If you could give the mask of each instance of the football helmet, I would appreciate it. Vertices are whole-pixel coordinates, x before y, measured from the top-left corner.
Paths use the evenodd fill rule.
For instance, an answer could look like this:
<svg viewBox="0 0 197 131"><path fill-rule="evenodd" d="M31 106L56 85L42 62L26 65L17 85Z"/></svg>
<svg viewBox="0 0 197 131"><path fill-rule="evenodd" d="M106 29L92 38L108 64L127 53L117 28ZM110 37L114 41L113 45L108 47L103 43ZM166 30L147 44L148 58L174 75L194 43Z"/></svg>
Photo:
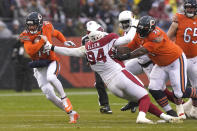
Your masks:
<svg viewBox="0 0 197 131"><path fill-rule="evenodd" d="M106 32L105 34L103 27L102 29L101 25L94 21L90 21L86 23L87 33L87 35L90 41L93 42L94 42L99 40L106 35Z"/></svg>
<svg viewBox="0 0 197 131"><path fill-rule="evenodd" d="M118 19L119 21L119 26L126 32L128 32L129 31L131 26L132 26L132 21L134 18L134 16L132 12L130 11L125 10L127 11L122 11L119 15Z"/></svg>
<svg viewBox="0 0 197 131"><path fill-rule="evenodd" d="M28 15L26 18L26 22L25 20L26 24L26 29L29 33L34 34L35 34L39 31L41 30L43 23L43 18L41 14L37 12L32 12L29 14Z"/></svg>
<svg viewBox="0 0 197 131"><path fill-rule="evenodd" d="M99 40L104 37L106 33L101 31L96 31L98 30L94 31L91 31L88 35L88 37L91 42L95 42Z"/></svg>
<svg viewBox="0 0 197 131"><path fill-rule="evenodd" d="M192 17L196 15L197 8L197 4L196 0L185 0L184 5L184 11L186 16L188 17Z"/></svg>
<svg viewBox="0 0 197 131"><path fill-rule="evenodd" d="M156 25L156 21L153 17L149 16L144 16L140 18L137 28L136 32L141 36L139 37L143 37L141 38L148 36L149 33L155 29Z"/></svg>

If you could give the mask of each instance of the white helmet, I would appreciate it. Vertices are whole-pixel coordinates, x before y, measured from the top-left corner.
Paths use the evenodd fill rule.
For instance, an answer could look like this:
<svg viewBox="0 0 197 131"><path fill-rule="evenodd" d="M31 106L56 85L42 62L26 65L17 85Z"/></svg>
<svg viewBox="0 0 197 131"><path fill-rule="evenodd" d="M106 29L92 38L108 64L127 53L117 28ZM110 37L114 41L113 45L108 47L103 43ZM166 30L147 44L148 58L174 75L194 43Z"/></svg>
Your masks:
<svg viewBox="0 0 197 131"><path fill-rule="evenodd" d="M88 37L91 42L95 42L99 40L105 36L107 34L105 32L99 31L91 31L88 35Z"/></svg>
<svg viewBox="0 0 197 131"><path fill-rule="evenodd" d="M99 25L96 21L90 21L86 23L86 27L88 32L99 30L99 31L103 31L105 30L101 27L100 23Z"/></svg>
<svg viewBox="0 0 197 131"><path fill-rule="evenodd" d="M134 16L132 12L127 10L126 11L122 11L119 15L119 18L118 19L120 23L119 24L120 27L126 32L128 32L129 31L131 26L132 26L132 21L134 18Z"/></svg>
<svg viewBox="0 0 197 131"><path fill-rule="evenodd" d="M90 21L86 23L86 27L88 32L88 37L91 42L95 42L99 40L107 34L105 33L103 27L102 29L101 25L94 21Z"/></svg>

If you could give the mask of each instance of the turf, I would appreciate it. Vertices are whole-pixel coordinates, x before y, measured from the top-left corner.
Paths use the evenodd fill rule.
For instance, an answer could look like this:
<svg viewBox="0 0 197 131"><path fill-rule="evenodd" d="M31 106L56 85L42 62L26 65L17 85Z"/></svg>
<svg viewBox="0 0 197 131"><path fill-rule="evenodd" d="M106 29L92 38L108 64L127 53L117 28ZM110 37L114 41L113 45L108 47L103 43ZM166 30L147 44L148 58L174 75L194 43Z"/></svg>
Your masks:
<svg viewBox="0 0 197 131"><path fill-rule="evenodd" d="M95 89L64 89L70 99L73 105L75 110L80 113L80 118L77 124L68 124L68 118L67 114L56 107L50 102L46 99L44 95L38 90L28 93L25 92L19 93L9 90L0 90L0 131L65 131L74 131L72 130L81 131L130 131L148 130L153 131L162 131L164 130L169 131L173 130L174 131L197 131L197 120L190 119L186 120L182 123L178 124L170 124L170 123L150 125L142 124L136 124L135 121L138 113L131 113L130 111L122 112L121 113L120 108L128 102L124 100L119 98L118 98L110 93L109 94L110 103L113 114L100 114L99 109L97 98L97 93ZM150 114L147 114L147 117L155 121L159 119L158 118Z"/></svg>

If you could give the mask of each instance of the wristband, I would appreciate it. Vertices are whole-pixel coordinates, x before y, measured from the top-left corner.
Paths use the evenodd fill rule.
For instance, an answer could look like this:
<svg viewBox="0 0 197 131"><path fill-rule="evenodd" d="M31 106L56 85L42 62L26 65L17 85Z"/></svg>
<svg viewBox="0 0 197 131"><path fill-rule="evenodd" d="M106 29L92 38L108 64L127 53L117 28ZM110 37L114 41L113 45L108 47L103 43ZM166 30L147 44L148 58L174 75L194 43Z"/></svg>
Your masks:
<svg viewBox="0 0 197 131"><path fill-rule="evenodd" d="M52 45L51 50L52 51L54 51L55 46Z"/></svg>

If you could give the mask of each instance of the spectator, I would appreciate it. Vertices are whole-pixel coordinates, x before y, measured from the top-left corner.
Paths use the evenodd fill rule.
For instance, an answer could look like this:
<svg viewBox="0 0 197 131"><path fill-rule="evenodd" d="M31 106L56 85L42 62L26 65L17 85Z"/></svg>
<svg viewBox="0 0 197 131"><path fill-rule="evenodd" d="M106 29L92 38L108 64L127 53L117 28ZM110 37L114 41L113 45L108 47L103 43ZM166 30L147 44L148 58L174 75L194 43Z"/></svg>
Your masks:
<svg viewBox="0 0 197 131"><path fill-rule="evenodd" d="M4 22L0 20L0 38L8 38L12 37L12 32L9 30Z"/></svg>
<svg viewBox="0 0 197 131"><path fill-rule="evenodd" d="M21 33L19 21L17 20L13 20L12 25L12 31L13 35L17 35Z"/></svg>
<svg viewBox="0 0 197 131"><path fill-rule="evenodd" d="M66 36L76 36L75 25L74 27L73 20L70 18L69 17L66 21L66 25L64 29L63 34Z"/></svg>
<svg viewBox="0 0 197 131"><path fill-rule="evenodd" d="M109 33L113 32L114 21L113 17L114 19L114 17L111 11L110 5L107 3L103 3L101 11L99 13L99 18L103 20L102 21L107 25L107 27L106 31Z"/></svg>
<svg viewBox="0 0 197 131"><path fill-rule="evenodd" d="M91 18L95 18L98 13L99 9L95 3L95 0L87 0L87 4L83 7L82 8L82 14L81 12L82 17L87 17L93 19Z"/></svg>

